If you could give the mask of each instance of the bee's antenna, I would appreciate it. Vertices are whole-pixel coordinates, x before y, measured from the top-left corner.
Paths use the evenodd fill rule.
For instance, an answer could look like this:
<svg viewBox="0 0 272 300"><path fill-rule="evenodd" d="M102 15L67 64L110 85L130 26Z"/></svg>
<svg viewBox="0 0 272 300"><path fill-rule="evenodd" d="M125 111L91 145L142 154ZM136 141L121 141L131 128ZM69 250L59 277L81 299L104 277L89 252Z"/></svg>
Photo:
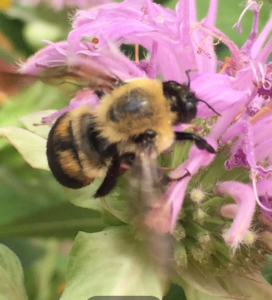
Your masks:
<svg viewBox="0 0 272 300"><path fill-rule="evenodd" d="M188 83L187 86L189 90L190 88L190 80L191 82L190 78L190 74L189 76L190 72L195 72L199 70L196 69L189 69L185 71L186 75L188 79Z"/></svg>
<svg viewBox="0 0 272 300"><path fill-rule="evenodd" d="M200 99L197 99L198 102L202 102L206 104L208 108L212 110L216 115L220 116L222 115L218 112L210 105L205 101Z"/></svg>
<svg viewBox="0 0 272 300"><path fill-rule="evenodd" d="M190 76L190 72L196 72L199 70L195 69L189 69L185 71L186 75L188 79L188 83L187 86L189 90L190 88L190 81L191 83ZM221 116L221 114L219 113L211 106L205 101L200 99L197 99L197 101L205 103L216 115Z"/></svg>

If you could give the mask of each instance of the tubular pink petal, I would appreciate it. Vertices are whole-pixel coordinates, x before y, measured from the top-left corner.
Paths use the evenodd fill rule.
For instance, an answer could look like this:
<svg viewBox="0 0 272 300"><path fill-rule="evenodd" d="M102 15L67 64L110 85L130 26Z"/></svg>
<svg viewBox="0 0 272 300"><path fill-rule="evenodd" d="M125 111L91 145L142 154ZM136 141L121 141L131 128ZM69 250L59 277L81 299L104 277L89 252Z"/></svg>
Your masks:
<svg viewBox="0 0 272 300"><path fill-rule="evenodd" d="M191 81L192 90L195 90L198 98L204 100L210 104L214 109L220 113L225 111L236 103L240 102L248 94L244 91L236 91L232 89L232 82L229 77L225 74L206 73L200 75L196 78ZM204 103L198 103L198 117L208 117L214 115L214 112L209 109Z"/></svg>
<svg viewBox="0 0 272 300"><path fill-rule="evenodd" d="M68 44L67 42L58 42L60 43L53 44L46 47L39 51L33 56L27 60L24 64L21 65L20 70L21 73L35 75L42 71L44 68L59 65L63 65L66 61L66 54L62 54L66 52L66 51Z"/></svg>
<svg viewBox="0 0 272 300"><path fill-rule="evenodd" d="M176 221L182 205L183 204L184 196L187 185L190 180L190 177L185 177L182 181L172 184L162 199L161 198L147 216L145 221L147 225L155 229L159 232L165 233L170 232L172 233L175 227ZM186 165L186 162L183 164Z"/></svg>
<svg viewBox="0 0 272 300"><path fill-rule="evenodd" d="M254 193L251 187L247 185L238 182L231 181L225 182L217 185L217 190L219 194L223 195L227 194L231 196L236 202L239 206L238 212L229 230L225 236L225 241L228 245L232 247L234 251L236 250L248 230L249 230L255 209L255 200Z"/></svg>
<svg viewBox="0 0 272 300"><path fill-rule="evenodd" d="M218 29L207 24L203 23L202 22L202 27L205 28L206 32L211 34L213 36L221 40L221 42L225 44L229 49L231 53L231 57L237 68L238 69L242 68L242 60L241 58L239 49L236 44L232 41L222 32Z"/></svg>
<svg viewBox="0 0 272 300"><path fill-rule="evenodd" d="M258 203L259 205L262 209L262 213L259 217L261 222L269 226L271 231L272 219L272 181L270 180L264 180L257 182L253 182L253 187L257 195L255 195L256 199L258 199Z"/></svg>
<svg viewBox="0 0 272 300"><path fill-rule="evenodd" d="M209 135L209 137L215 140L218 140L223 133L232 121L237 113L238 109L239 110L241 106L241 101L235 104L230 108L225 110L223 116L219 118L218 119L212 130Z"/></svg>
<svg viewBox="0 0 272 300"><path fill-rule="evenodd" d="M270 180L263 180L256 183L256 184L258 192L259 197L260 196L267 195L271 197L272 197L272 181Z"/></svg>
<svg viewBox="0 0 272 300"><path fill-rule="evenodd" d="M248 134L250 126L250 124L246 121L241 121L237 123L236 123L229 128L226 132L221 139L221 141L224 145L225 144L229 141L236 136L240 134L244 135Z"/></svg>
<svg viewBox="0 0 272 300"><path fill-rule="evenodd" d="M271 156L272 142L271 131L270 133L270 137L262 141L262 142L255 146L256 160L260 162L260 161L264 161L266 158ZM266 166L265 170L269 170L268 169ZM270 165L271 166L271 162ZM270 169L272 170L271 168Z"/></svg>
<svg viewBox="0 0 272 300"><path fill-rule="evenodd" d="M248 96L251 96L254 91L257 92L257 90L256 86L255 86L251 83L257 80L256 79L255 73L256 73L254 64L251 66L246 66L242 69L238 70L235 74L235 78L230 78L232 82L231 85L234 90L245 91L248 93Z"/></svg>
<svg viewBox="0 0 272 300"><path fill-rule="evenodd" d="M171 174L171 178L176 178L182 176L187 169L192 176L198 172L200 168L206 167L212 162L214 158L214 154L212 154L204 150L200 150L195 146L193 146L190 151L188 160L186 161L180 166L174 170ZM182 205L185 191L188 183L191 177L186 177L179 182L173 184L167 192L166 195L166 201L165 205L171 207L172 207L172 218L170 224L171 233L174 228L176 220ZM207 142L216 150L217 146L216 142L212 139L206 138Z"/></svg>
<svg viewBox="0 0 272 300"><path fill-rule="evenodd" d="M43 117L41 123L44 124L49 125L49 126L53 125L54 121L62 115L70 110L70 106L66 107L46 117Z"/></svg>
<svg viewBox="0 0 272 300"><path fill-rule="evenodd" d="M236 204L227 204L229 205L225 205L220 208L220 212L223 217L228 218L234 219L236 216L239 210L239 206Z"/></svg>
<svg viewBox="0 0 272 300"><path fill-rule="evenodd" d="M46 44L55 48L59 54L61 54L65 56L66 54L67 56L67 50L62 46L66 45L61 42L59 43L54 43L50 41L46 40L42 40L42 42Z"/></svg>
<svg viewBox="0 0 272 300"><path fill-rule="evenodd" d="M239 121L229 128L222 138L222 143L226 143L232 139L233 137L238 135L242 136L241 144L241 148L243 152L246 157L246 159L251 168L255 170L262 170L262 168L258 166L256 162L254 145L252 132L251 127L251 125L246 121Z"/></svg>
<svg viewBox="0 0 272 300"><path fill-rule="evenodd" d="M218 0L210 0L209 8L208 11L207 15L204 20L203 23L208 25L211 26L215 26L216 17L217 11Z"/></svg>
<svg viewBox="0 0 272 300"><path fill-rule="evenodd" d="M92 108L96 107L99 102L99 99L97 95L92 91L88 89L81 89L83 90L79 90L76 95L73 99L71 99L69 106L70 109L73 109L77 107L85 104Z"/></svg>
<svg viewBox="0 0 272 300"><path fill-rule="evenodd" d="M258 32L258 26L259 16L259 12L258 10L254 10L253 13L254 14L252 30L247 40L243 46L242 45L241 51L242 53L247 55L249 58L251 55L251 49L252 47Z"/></svg>
<svg viewBox="0 0 272 300"><path fill-rule="evenodd" d="M245 7L240 16L237 23L233 25L233 27L231 28L237 27L238 34L239 33L243 32L242 31L241 22L242 18L244 15L249 9L254 11L254 13L257 12L259 12L260 7L258 3L254 0L250 0L248 1L247 2L246 7Z"/></svg>
<svg viewBox="0 0 272 300"><path fill-rule="evenodd" d="M190 31L190 18L193 14L194 13L190 10L195 7L190 5L193 5L194 1L189 0L185 0L183 1L179 1L179 2L176 8L177 12L177 16L178 24L177 22L178 30L180 30L180 34L183 38L184 39L180 42L185 46L191 46Z"/></svg>
<svg viewBox="0 0 272 300"><path fill-rule="evenodd" d="M189 153L189 157L187 161L185 161L182 165L178 167L171 173L171 177L173 178L177 178L183 175L184 172L187 168L191 175L192 175L196 174L199 170L200 168L208 166L213 160L215 155L205 150L201 150L196 147L197 146L192 146L192 147ZM205 137L206 141L216 150L217 150L217 142L213 139L209 137ZM179 184L179 182L178 182L174 184Z"/></svg>
<svg viewBox="0 0 272 300"><path fill-rule="evenodd" d="M152 228L156 229L156 231L163 233L169 232L173 232L176 222L178 214L182 205L187 184L191 178L186 177L181 181L179 185L173 184L168 190L165 196L161 199L158 202L147 215L145 221L146 225Z"/></svg>
<svg viewBox="0 0 272 300"><path fill-rule="evenodd" d="M251 175L252 183L254 194L256 201L260 207L264 210L267 215L269 211L270 212L272 212L272 208L269 208L269 202L266 203L268 204L264 206L259 197L259 194L257 188L257 172L255 171L251 171ZM268 196L267 194L264 196Z"/></svg>
<svg viewBox="0 0 272 300"><path fill-rule="evenodd" d="M197 63L199 73L208 72L216 72L217 62L216 55L214 47L214 41L213 36L208 36L205 30L198 29L200 30L191 30L191 37L195 43L195 51L199 54L195 55ZM213 27L215 24L217 8L217 0L211 0L210 2L209 9L207 15L202 22L208 26Z"/></svg>
<svg viewBox="0 0 272 300"><path fill-rule="evenodd" d="M148 77L152 79L155 79L157 73L158 57L158 43L154 42L153 43L151 55L148 66L147 73Z"/></svg>
<svg viewBox="0 0 272 300"><path fill-rule="evenodd" d="M271 31L272 27L272 15L271 15L268 21L263 29L255 41L251 49L251 57L253 58L257 58L258 55L268 36Z"/></svg>
<svg viewBox="0 0 272 300"><path fill-rule="evenodd" d="M263 63L265 63L271 52L272 46L272 38L271 35L268 41L264 47L259 53L256 57L256 59Z"/></svg>

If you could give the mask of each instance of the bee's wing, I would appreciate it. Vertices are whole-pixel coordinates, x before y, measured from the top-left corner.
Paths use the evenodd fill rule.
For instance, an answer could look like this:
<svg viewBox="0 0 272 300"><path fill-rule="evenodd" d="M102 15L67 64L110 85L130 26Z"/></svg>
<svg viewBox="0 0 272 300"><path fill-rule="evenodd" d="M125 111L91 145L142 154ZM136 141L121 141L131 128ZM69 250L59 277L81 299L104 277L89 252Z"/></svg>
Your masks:
<svg viewBox="0 0 272 300"><path fill-rule="evenodd" d="M0 92L10 95L11 95L17 92L23 88L31 84L34 80L33 76L24 76L20 74L3 71L0 71Z"/></svg>
<svg viewBox="0 0 272 300"><path fill-rule="evenodd" d="M136 152L135 160L131 168L130 176L129 180L130 184L130 192L128 197L131 208L131 213L132 225L136 227L137 232L142 240L146 243L150 256L156 264L163 272L172 270L172 264L174 260L174 245L172 236L167 233L160 233L154 228L150 228L145 222L145 218L147 215L165 193L165 176L162 170L157 166L157 154L153 146L140 149Z"/></svg>
<svg viewBox="0 0 272 300"><path fill-rule="evenodd" d="M93 90L102 90L108 92L112 91L115 88L123 84L122 80L107 70L104 66L100 65L94 61L88 59L88 60L81 59L66 65L62 65L50 67L41 66L37 65L40 70L37 75L32 75L15 72L8 70L0 70L0 92L9 93L14 89L16 91L29 85L35 80L39 80L52 85L59 85L65 83L69 83L79 87L80 88L87 87Z"/></svg>

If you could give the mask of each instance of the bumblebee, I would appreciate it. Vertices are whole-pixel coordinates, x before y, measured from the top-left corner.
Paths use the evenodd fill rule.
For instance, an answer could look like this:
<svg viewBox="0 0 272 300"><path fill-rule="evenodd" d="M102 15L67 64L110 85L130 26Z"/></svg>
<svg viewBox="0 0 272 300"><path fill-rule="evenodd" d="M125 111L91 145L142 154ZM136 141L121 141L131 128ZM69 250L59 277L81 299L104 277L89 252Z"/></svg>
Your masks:
<svg viewBox="0 0 272 300"><path fill-rule="evenodd" d="M195 93L190 90L189 71L187 71L188 84L180 84L174 81L162 82L145 78L137 78L127 83L114 75L96 74L99 85L94 84L95 80L92 78L91 88L100 96L100 101L95 109L91 109L87 106L81 106L67 112L58 118L49 133L47 144L47 155L49 167L57 181L65 187L76 189L89 185L95 178L104 178L94 197L103 197L112 191L116 185L119 177L123 174L122 164L144 168L143 162L147 159L154 160L161 153L168 149L176 141L190 140L195 142L197 147L211 153L215 153L213 147L204 139L192 133L180 132L174 132L173 126L183 123L190 123L196 116L198 102L203 101L212 110L216 113L206 102L196 97ZM157 167L153 167L159 175L157 185L166 184L174 180L169 177Z"/></svg>
<svg viewBox="0 0 272 300"><path fill-rule="evenodd" d="M93 64L89 65L84 64L64 66L47 69L38 76L31 76L15 74L9 74L0 71L0 80L3 88L9 87L12 82L20 82L21 86L28 85L31 80L39 79L45 82L57 79L62 82L67 79L75 81L81 87L89 88L99 96L100 100L99 104L93 109L85 105L80 106L65 113L56 120L49 133L46 152L49 166L54 176L59 183L68 188L78 189L88 185L98 178L102 178L102 183L94 194L95 198L102 197L110 193L116 186L119 178L125 171L124 165L130 168L129 192L130 222L135 227L140 238L145 241L150 250L150 256L163 273L172 271L174 256L174 238L168 233L160 232L146 224L146 217L164 193L166 185L190 175L189 171L180 178L172 179L162 171L157 164L157 156L171 147L174 142L187 140L194 141L198 148L211 153L216 153L214 149L205 139L192 133L173 131L175 125L190 123L197 115L197 102L203 102L212 110L219 115L211 106L204 101L196 97L195 93L190 90L190 82L189 71L186 72L188 79L188 84L180 84L174 81L162 82L145 78L137 78L131 81L127 82Z"/></svg>

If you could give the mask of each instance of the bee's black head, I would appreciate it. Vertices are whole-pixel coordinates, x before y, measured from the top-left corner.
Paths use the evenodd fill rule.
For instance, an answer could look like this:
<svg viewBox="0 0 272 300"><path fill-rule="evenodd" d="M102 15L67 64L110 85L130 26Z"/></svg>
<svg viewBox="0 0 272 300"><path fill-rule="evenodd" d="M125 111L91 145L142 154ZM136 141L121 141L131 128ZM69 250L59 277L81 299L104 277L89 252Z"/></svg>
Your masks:
<svg viewBox="0 0 272 300"><path fill-rule="evenodd" d="M189 86L184 84L180 84L174 81L163 82L163 91L164 95L170 102L171 111L176 114L176 119L174 125L182 123L189 123L196 117L197 111L197 104L198 100L193 92L191 92Z"/></svg>
<svg viewBox="0 0 272 300"><path fill-rule="evenodd" d="M197 103L202 102L206 104L213 112L220 116L220 114L211 107L206 101L199 99L195 96L195 93L190 90L190 82L189 80L188 85L184 84L180 84L174 81L163 82L163 92L166 99L170 101L171 111L176 114L176 118L173 125L177 125L183 123L189 123L196 117L197 113ZM189 79L188 71L186 73Z"/></svg>

